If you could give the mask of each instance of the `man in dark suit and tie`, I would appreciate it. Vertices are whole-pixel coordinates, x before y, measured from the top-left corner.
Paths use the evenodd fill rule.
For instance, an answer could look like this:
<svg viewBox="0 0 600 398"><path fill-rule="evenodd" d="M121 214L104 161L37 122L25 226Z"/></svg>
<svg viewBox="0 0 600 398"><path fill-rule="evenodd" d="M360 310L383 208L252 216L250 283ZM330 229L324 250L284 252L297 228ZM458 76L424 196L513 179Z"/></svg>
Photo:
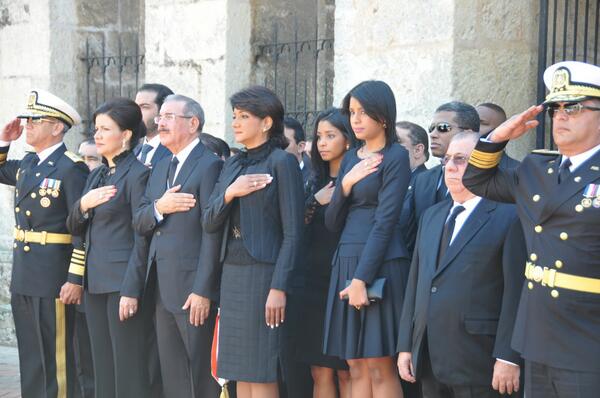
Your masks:
<svg viewBox="0 0 600 398"><path fill-rule="evenodd" d="M306 184L311 175L311 164L310 157L305 153L306 141L306 135L302 124L297 120L289 116L284 118L284 133L289 142L288 146L285 150L289 153L295 156L298 161L302 174L304 184Z"/></svg>
<svg viewBox="0 0 600 398"><path fill-rule="evenodd" d="M158 115L164 100L167 96L173 94L172 90L165 85L153 83L147 83L140 87L136 95L135 100L142 112L144 124L146 125L146 135L134 149L133 152L140 161L145 164L153 167L163 158L171 155L170 151L161 143L158 131L158 123L155 119Z"/></svg>
<svg viewBox="0 0 600 398"><path fill-rule="evenodd" d="M473 106L460 102L451 102L442 105L436 109L429 129L430 145L432 155L441 159L445 156L450 141L454 135L462 131L470 131L477 132L481 124L477 112ZM433 205L450 197L444 181L442 165L438 165L418 175L412 184L412 192L410 206L411 221L409 220L409 231L413 231L406 241L408 247L414 247L417 226L424 211Z"/></svg>
<svg viewBox="0 0 600 398"><path fill-rule="evenodd" d="M434 205L425 212L421 220L400 323L398 347L398 368L402 379L411 382L421 380L424 398L472 398L499 397L501 393L512 393L519 388L520 362L519 354L509 348L523 276L518 264L525 261L524 241L514 206L494 202L475 196L464 187L461 180L471 152L479 138L478 133L460 133L454 137L444 158L446 183L452 199Z"/></svg>
<svg viewBox="0 0 600 398"><path fill-rule="evenodd" d="M534 106L499 126L484 140L480 140L472 154L464 178L464 185L481 196L516 204L526 238L528 258L524 266L527 283L522 292L511 345L525 358L526 397L531 398L597 398L600 390L600 120L600 66L574 61L564 61L546 68L544 82L550 91L545 102L552 124L552 135L558 151L537 150L527 156L517 170L504 170L498 167L502 151L509 140L516 139L538 124L537 118L544 106Z"/></svg>
<svg viewBox="0 0 600 398"><path fill-rule="evenodd" d="M203 110L196 101L182 95L171 95L165 99L158 117L158 127L161 143L169 149L173 155L162 160L155 166L149 179L145 196L134 218L134 226L138 232L150 238L148 269L139 269L132 275L139 289L143 288L144 280L154 267L157 275L156 329L165 397L178 397L211 398L217 396L220 389L210 372L210 354L219 294L220 272L219 254L221 231L210 233L203 230L201 221L203 209L208 205L208 200L220 173L222 161L201 143L198 136L205 121Z"/></svg>

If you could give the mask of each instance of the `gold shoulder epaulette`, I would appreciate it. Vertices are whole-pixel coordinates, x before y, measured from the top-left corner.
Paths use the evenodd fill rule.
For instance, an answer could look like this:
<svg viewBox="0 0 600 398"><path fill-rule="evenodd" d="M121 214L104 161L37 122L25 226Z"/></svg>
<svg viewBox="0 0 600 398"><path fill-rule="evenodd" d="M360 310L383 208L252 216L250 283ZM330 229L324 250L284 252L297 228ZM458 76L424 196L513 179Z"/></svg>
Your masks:
<svg viewBox="0 0 600 398"><path fill-rule="evenodd" d="M536 149L531 151L532 154L536 154L548 156L557 156L561 154L556 150L542 149Z"/></svg>
<svg viewBox="0 0 600 398"><path fill-rule="evenodd" d="M74 153L69 151L65 151L64 154L66 156L74 162L81 162L85 161L81 157Z"/></svg>

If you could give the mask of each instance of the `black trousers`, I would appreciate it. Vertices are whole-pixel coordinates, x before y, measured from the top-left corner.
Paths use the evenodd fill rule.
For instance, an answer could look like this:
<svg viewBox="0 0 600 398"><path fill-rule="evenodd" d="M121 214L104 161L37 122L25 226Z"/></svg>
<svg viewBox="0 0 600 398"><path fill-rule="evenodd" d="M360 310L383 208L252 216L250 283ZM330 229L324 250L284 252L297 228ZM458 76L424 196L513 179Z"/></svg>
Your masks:
<svg viewBox="0 0 600 398"><path fill-rule="evenodd" d="M15 326L19 352L21 387L22 398L74 397L76 379L73 356L72 341L74 308L70 306L65 306L58 299L27 296L13 293L11 297L11 305Z"/></svg>
<svg viewBox="0 0 600 398"><path fill-rule="evenodd" d="M86 317L84 310L78 306L74 312L75 318L74 337L73 341L74 347L74 351L77 379L77 386L76 397L87 398L94 398L94 386L93 363L91 345Z"/></svg>
<svg viewBox="0 0 600 398"><path fill-rule="evenodd" d="M216 309L211 310L209 317L202 326L196 327L189 323L189 313L173 313L166 309L161 300L159 289L157 289L156 298L156 331L164 394L168 398L178 398L182 397L197 398L218 398L221 388L211 375L211 349L216 317Z"/></svg>
<svg viewBox="0 0 600 398"><path fill-rule="evenodd" d="M595 398L600 396L600 372L586 372L555 368L553 367L530 361L525 361L525 367L526 389L525 394L527 398Z"/></svg>
<svg viewBox="0 0 600 398"><path fill-rule="evenodd" d="M427 345L423 348L421 385L423 398L498 398L503 396L491 387L491 380L492 376L490 374L490 385L486 386L466 386L448 385L441 382L434 375L428 350Z"/></svg>
<svg viewBox="0 0 600 398"><path fill-rule="evenodd" d="M102 294L91 294L86 291L85 295L86 305L86 314L91 342L94 370L96 398L116 398L149 397L149 387L145 343L145 335L143 318L139 313L124 322L120 322L118 313L120 297L118 292Z"/></svg>

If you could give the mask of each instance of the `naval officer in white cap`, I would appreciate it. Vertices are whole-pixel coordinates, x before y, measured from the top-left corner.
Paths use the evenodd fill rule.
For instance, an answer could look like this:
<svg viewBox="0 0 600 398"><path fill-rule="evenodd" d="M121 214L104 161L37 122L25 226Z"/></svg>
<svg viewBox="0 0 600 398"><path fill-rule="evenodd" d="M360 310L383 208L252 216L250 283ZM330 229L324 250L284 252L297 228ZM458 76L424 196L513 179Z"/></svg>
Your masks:
<svg viewBox="0 0 600 398"><path fill-rule="evenodd" d="M544 80L549 92L543 105L532 107L502 124L476 146L463 179L464 185L475 194L498 201L516 203L526 238L528 261L523 265L526 278L522 293L511 346L525 358L525 393L528 398L598 397L600 393L600 67L580 62L567 61L550 66L544 73ZM545 108L552 119L552 135L558 151L533 151L516 170L503 170L497 167L503 149L509 140L518 138L539 123L535 119Z"/></svg>
<svg viewBox="0 0 600 398"><path fill-rule="evenodd" d="M67 150L62 140L68 129L82 121L75 109L59 98L43 90L32 90L29 95L26 110L3 128L0 134L0 183L15 186L14 205L15 226L11 288L11 304L16 330L19 352L22 396L35 398L64 397L73 396L76 381L73 366L72 337L74 309L71 304L80 303L84 258L82 242L69 234L66 225L66 219L75 201L79 199L87 177L88 169L81 159ZM25 129L26 141L34 150L20 160L7 160L10 143L20 137Z"/></svg>

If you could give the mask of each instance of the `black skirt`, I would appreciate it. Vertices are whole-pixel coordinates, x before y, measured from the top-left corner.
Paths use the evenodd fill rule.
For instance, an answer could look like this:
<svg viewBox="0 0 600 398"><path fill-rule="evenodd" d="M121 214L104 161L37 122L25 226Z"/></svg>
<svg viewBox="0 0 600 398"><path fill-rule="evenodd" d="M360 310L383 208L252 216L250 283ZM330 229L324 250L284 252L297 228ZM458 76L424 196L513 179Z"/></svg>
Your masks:
<svg viewBox="0 0 600 398"><path fill-rule="evenodd" d="M274 269L272 264L232 265L225 263L223 267L221 286L219 339L219 349L217 371L218 377L232 380L255 383L272 383L277 381L277 371L279 360L280 332L281 327L272 329L266 325L265 312L265 307Z"/></svg>
<svg viewBox="0 0 600 398"><path fill-rule="evenodd" d="M338 249L333 261L333 267L330 282L325 319L324 351L327 355L334 356L344 359L352 359L386 357L394 356L396 352L397 337L405 290L408 279L410 263L409 259L394 259L384 262L380 267L377 278L385 277L386 281L383 300L357 310L339 297L339 292L345 288L346 280L352 279L361 255L363 244L341 244Z"/></svg>

